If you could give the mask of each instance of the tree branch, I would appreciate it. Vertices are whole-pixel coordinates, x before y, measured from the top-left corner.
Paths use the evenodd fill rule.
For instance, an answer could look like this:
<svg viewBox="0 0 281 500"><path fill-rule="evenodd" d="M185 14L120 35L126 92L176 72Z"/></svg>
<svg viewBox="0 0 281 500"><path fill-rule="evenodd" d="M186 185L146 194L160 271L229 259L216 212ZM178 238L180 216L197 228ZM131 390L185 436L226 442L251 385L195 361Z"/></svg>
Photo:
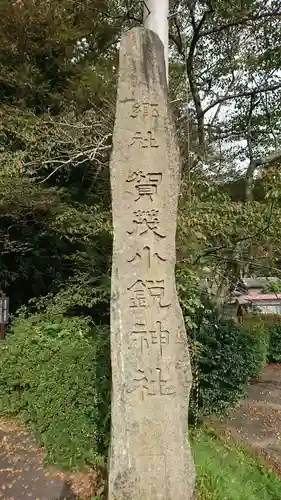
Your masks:
<svg viewBox="0 0 281 500"><path fill-rule="evenodd" d="M235 75L233 71L232 73L232 79L223 97L225 98L228 96L231 89L234 85L235 81ZM218 107L210 123L211 123L212 126L215 121L220 112L223 101L220 103L219 103ZM205 111L204 112L205 114Z"/></svg>
<svg viewBox="0 0 281 500"><path fill-rule="evenodd" d="M269 92L280 89L281 87L281 83L280 83L272 85L253 89L249 91L241 92L235 94L222 96L205 108L204 113L205 114L211 109L217 105L230 100L245 97L251 97L252 93L256 94L260 93Z"/></svg>
<svg viewBox="0 0 281 500"><path fill-rule="evenodd" d="M268 155L268 156L261 158L255 160L255 166L257 167L272 163L272 162L281 160L281 149L277 150Z"/></svg>
<svg viewBox="0 0 281 500"><path fill-rule="evenodd" d="M275 199L274 201L273 199L270 208L269 215L266 223L264 227L252 234L241 238L236 238L232 243L232 247L238 243L255 239L269 229L273 213L274 203ZM206 257L207 255L216 254L218 251L223 250L229 248L226 244L215 247L213 247L205 249L201 254L197 256L193 264L195 264L194 265L198 263L202 257Z"/></svg>
<svg viewBox="0 0 281 500"><path fill-rule="evenodd" d="M176 18L173 18L173 23L176 29L177 35L177 37L172 34L170 29L169 37L174 43L176 45L178 52L180 56L185 57L183 42L181 33L179 25Z"/></svg>
<svg viewBox="0 0 281 500"><path fill-rule="evenodd" d="M255 101L256 94L251 95L249 111L247 119L246 128L246 138L249 155L249 165L246 174L246 182L245 195L246 201L252 201L253 176L255 169L255 164L253 154L253 142L251 125L252 123L252 118L253 112L258 102L257 100Z"/></svg>
<svg viewBox="0 0 281 500"><path fill-rule="evenodd" d="M246 188L245 197L247 201L251 201L252 197L252 191L253 179L255 171L258 167L267 165L272 163L272 162L281 160L281 150L278 150L262 158L250 160L246 175Z"/></svg>
<svg viewBox="0 0 281 500"><path fill-rule="evenodd" d="M229 28L241 25L243 25L249 22L254 21L260 20L272 17L281 17L281 13L280 9L276 9L276 10L272 12L268 12L263 14L259 14L254 16L250 16L243 19L238 19L232 22L224 24L209 30L203 31L200 34L200 38L206 36L210 36L208 35L219 33Z"/></svg>
<svg viewBox="0 0 281 500"><path fill-rule="evenodd" d="M200 95L195 76L194 67L194 56L196 48L197 43L200 37L200 32L202 28L208 17L212 14L212 10L205 11L201 19L197 25L196 24L194 16L194 11L190 8L191 16L191 20L193 28L193 34L187 59L186 60L186 66L190 89L193 99L195 107L198 129L198 138L199 144L205 150L204 120L204 112L202 106Z"/></svg>

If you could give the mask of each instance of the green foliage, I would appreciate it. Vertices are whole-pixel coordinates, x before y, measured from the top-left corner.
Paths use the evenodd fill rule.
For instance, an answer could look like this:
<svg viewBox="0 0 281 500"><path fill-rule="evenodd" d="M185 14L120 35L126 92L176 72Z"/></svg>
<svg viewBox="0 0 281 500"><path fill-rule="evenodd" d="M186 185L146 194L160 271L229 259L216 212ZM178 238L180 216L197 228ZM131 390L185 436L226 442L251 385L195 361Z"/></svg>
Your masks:
<svg viewBox="0 0 281 500"><path fill-rule="evenodd" d="M268 338L267 357L267 362L280 363L281 361L281 316L272 314L254 314L252 315L247 315L243 321L244 325L252 331L259 330L264 338Z"/></svg>
<svg viewBox="0 0 281 500"><path fill-rule="evenodd" d="M247 315L243 321L243 328L255 339L254 350L254 355L256 364L253 371L252 376L257 377L261 372L268 360L268 356L270 347L270 333L268 328L265 328L265 324L261 317L257 315Z"/></svg>
<svg viewBox="0 0 281 500"><path fill-rule="evenodd" d="M268 360L269 347L270 335L268 331L264 329L257 325L255 325L248 331L248 335L253 339L253 359L251 375L253 377L257 377L260 375Z"/></svg>
<svg viewBox="0 0 281 500"><path fill-rule="evenodd" d="M108 169L114 106L115 72L112 68L115 60L115 38L120 29L119 20L115 22L106 15L110 5L113 15L117 13L115 3L104 0L78 5L71 0L43 2L26 0L17 3L4 0L1 4L1 28L0 157L0 186L1 190L0 213L0 286L11 298L12 312L30 300L61 291L68 295L69 309L80 308L80 313L95 315L98 323L109 313L93 307L94 298L106 289L111 255L110 199ZM101 58L101 51L106 45L106 51ZM84 38L85 46L79 44Z"/></svg>
<svg viewBox="0 0 281 500"><path fill-rule="evenodd" d="M266 293L280 293L281 291L281 281L280 279L276 279L276 282L272 283L271 283L265 288L264 288L263 292Z"/></svg>
<svg viewBox="0 0 281 500"><path fill-rule="evenodd" d="M251 331L238 325L233 320L220 318L217 312L209 310L203 317L201 323L194 337L195 347L194 361L198 371L199 383L199 416L214 413L222 413L230 406L234 404L242 394L250 378L257 375L265 362L267 342L265 336L260 336L258 331ZM194 399L191 403L191 414L197 410Z"/></svg>
<svg viewBox="0 0 281 500"><path fill-rule="evenodd" d="M201 298L200 281L199 277L191 270L180 260L177 265L176 275L177 289L179 296L180 303L182 310L187 330L190 333L193 329L197 327L196 319L199 313L203 311L205 308Z"/></svg>
<svg viewBox="0 0 281 500"><path fill-rule="evenodd" d="M214 413L221 413L235 403L242 394L250 378L258 376L267 361L269 345L269 332L263 328L263 324L240 325L229 319L222 318L214 305L210 300L204 282L200 281L198 274L188 268L184 262L179 261L177 268L177 283L180 300L190 343L191 360L193 372L193 389L191 393L190 410L191 420L197 420L204 415Z"/></svg>
<svg viewBox="0 0 281 500"><path fill-rule="evenodd" d="M281 363L281 319L279 319L279 321L274 323L270 328L269 331L270 339L270 343L268 357L268 361L271 362Z"/></svg>
<svg viewBox="0 0 281 500"><path fill-rule="evenodd" d="M43 314L38 313L28 317L22 312L14 322L6 340L0 347L0 414L5 415L17 416L35 430L40 441L45 446L47 462L67 467L76 467L95 464L106 454L109 416L108 406L109 388L109 341L108 328L92 327L86 318L67 318L57 314L50 308Z"/></svg>
<svg viewBox="0 0 281 500"><path fill-rule="evenodd" d="M8 0L2 0L0 5L1 85L0 100L20 107L25 106L38 112L47 109L57 112L71 99L87 101L92 93L98 90L97 78L98 70L93 70L101 58L105 58L105 51L108 58L115 55L115 48L116 36L120 30L120 22L115 17L114 1L100 0L78 3L71 0L51 0L46 3L42 0L24 0L20 2L12 2ZM106 13L112 11L112 20ZM88 70L91 62L91 71ZM92 84L92 90L88 91Z"/></svg>
<svg viewBox="0 0 281 500"><path fill-rule="evenodd" d="M180 211L178 234L179 258L199 276L204 265L209 271L211 281L219 290L225 286L229 287L230 283L237 283L242 275L249 275L261 272L270 274L271 267L276 267L276 260L279 255L280 247L279 242L281 237L280 228L281 209L279 204L253 202L249 203L233 202L229 196L223 193L223 189L219 185L215 186L204 183L183 183Z"/></svg>

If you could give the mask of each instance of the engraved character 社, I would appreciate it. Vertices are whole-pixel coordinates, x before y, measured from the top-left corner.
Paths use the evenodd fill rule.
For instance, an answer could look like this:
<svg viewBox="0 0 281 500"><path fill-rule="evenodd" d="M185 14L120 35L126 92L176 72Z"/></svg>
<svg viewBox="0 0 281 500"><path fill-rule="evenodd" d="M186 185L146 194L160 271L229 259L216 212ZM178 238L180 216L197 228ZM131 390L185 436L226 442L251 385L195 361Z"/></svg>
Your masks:
<svg viewBox="0 0 281 500"><path fill-rule="evenodd" d="M131 393L139 388L142 390L142 399L145 399L145 396L149 397L158 396L166 396L173 395L177 392L175 386L171 383L171 379L169 371L167 367L152 368L146 367L137 370L134 376L133 381L131 385L128 389L128 393Z"/></svg>
<svg viewBox="0 0 281 500"><path fill-rule="evenodd" d="M141 148L149 148L149 147L153 148L157 148L160 146L159 145L156 140L152 131L148 131L147 133L144 133L140 131L136 131L138 132L135 132L132 138L132 143L129 145L132 146L136 144L139 144Z"/></svg>
<svg viewBox="0 0 281 500"><path fill-rule="evenodd" d="M136 197L135 201L137 201L143 197L147 197L152 201L154 201L154 197L158 191L158 186L162 179L162 173L145 173L141 170L137 171L130 173L126 181L126 182L131 184L133 186L136 193Z"/></svg>

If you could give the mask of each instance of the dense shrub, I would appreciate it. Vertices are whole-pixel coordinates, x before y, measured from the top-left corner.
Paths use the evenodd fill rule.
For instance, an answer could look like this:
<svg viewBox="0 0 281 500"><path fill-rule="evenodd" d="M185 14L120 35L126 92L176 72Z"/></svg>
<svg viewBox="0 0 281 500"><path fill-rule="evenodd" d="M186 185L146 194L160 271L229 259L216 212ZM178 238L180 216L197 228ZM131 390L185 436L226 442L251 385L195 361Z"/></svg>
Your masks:
<svg viewBox="0 0 281 500"><path fill-rule="evenodd" d="M245 325L241 326L230 319L223 319L202 287L194 274L178 267L177 280L179 295L190 343L190 348L193 377L193 385L190 404L190 414L191 420L197 419L214 412L221 413L236 402L243 392L249 380L259 375L266 362L268 353L268 332L255 322L251 327Z"/></svg>
<svg viewBox="0 0 281 500"><path fill-rule="evenodd" d="M193 391L193 397L191 403L191 415L198 411L199 416L214 413L221 413L236 402L243 392L250 378L258 374L265 362L267 350L267 337L255 329L251 330L240 326L232 320L219 318L218 312L209 310L207 314L205 313L200 326L195 333L194 338L191 344L193 352L192 358L196 369L198 379L199 391L199 401L194 396L196 391Z"/></svg>
<svg viewBox="0 0 281 500"><path fill-rule="evenodd" d="M253 331L258 329L261 333L262 331L264 337L268 338L268 344L267 361L281 363L281 316L272 314L253 314L245 317L243 323L246 327L251 329Z"/></svg>
<svg viewBox="0 0 281 500"><path fill-rule="evenodd" d="M274 362L281 363L281 324L280 320L270 326L269 331L270 341L269 345L268 360L270 362Z"/></svg>
<svg viewBox="0 0 281 500"><path fill-rule="evenodd" d="M243 328L253 337L254 341L254 347L253 345L254 353L255 364L253 367L252 377L258 377L261 373L268 360L269 347L270 339L270 334L269 329L264 327L263 321L252 321L250 318L243 323Z"/></svg>
<svg viewBox="0 0 281 500"><path fill-rule="evenodd" d="M260 319L263 323L264 327L264 331L268 333L269 338L268 361L273 362L281 363L281 315L260 315Z"/></svg>
<svg viewBox="0 0 281 500"><path fill-rule="evenodd" d="M15 415L34 428L46 451L46 460L52 463L72 467L88 464L95 464L105 452L107 444L109 412L109 375L108 330L91 328L89 320L77 317L67 318L58 315L54 316L45 312L27 317L22 314L15 320L5 342L0 345L0 414L5 415Z"/></svg>
<svg viewBox="0 0 281 500"><path fill-rule="evenodd" d="M177 265L176 272L177 289L179 297L180 305L182 310L186 328L189 333L193 330L198 327L198 321L201 315L206 308L206 304L203 303L202 291L200 287L200 279L195 272L191 270L183 263L179 262Z"/></svg>

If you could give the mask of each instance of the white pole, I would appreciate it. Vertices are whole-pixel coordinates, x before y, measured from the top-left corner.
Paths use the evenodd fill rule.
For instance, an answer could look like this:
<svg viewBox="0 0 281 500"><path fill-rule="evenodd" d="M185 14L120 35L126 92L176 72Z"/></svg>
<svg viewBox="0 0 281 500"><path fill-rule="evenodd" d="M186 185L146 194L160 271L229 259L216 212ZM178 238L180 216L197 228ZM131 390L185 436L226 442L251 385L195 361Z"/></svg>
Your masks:
<svg viewBox="0 0 281 500"><path fill-rule="evenodd" d="M168 83L168 55L169 33L169 25L168 21L169 9L169 0L145 0L144 5L143 13L144 17L144 27L153 31L157 33L164 46L164 53L166 69L167 79Z"/></svg>

